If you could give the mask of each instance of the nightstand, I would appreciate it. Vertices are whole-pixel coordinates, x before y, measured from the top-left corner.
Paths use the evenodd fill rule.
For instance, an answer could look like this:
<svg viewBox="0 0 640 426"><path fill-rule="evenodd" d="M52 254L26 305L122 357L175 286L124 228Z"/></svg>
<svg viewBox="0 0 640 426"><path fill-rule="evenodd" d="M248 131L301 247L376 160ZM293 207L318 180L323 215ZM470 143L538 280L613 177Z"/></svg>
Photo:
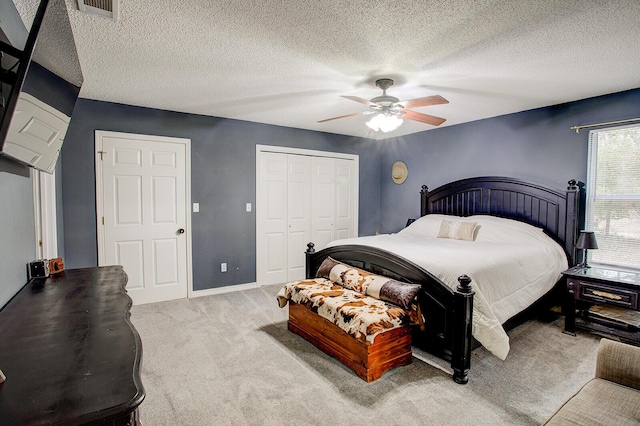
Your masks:
<svg viewBox="0 0 640 426"><path fill-rule="evenodd" d="M640 346L640 273L605 267L592 266L588 268L577 266L567 270L562 273L566 281L565 322L565 333L575 335L576 328L586 330L607 337Z"/></svg>

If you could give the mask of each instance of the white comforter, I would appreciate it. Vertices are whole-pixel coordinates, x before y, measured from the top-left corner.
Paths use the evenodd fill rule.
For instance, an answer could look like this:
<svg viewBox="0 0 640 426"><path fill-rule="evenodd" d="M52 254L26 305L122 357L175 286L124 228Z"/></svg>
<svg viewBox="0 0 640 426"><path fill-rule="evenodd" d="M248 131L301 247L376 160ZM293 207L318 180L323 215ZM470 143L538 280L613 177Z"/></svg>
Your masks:
<svg viewBox="0 0 640 426"><path fill-rule="evenodd" d="M521 222L489 216L474 216L462 218L440 215L428 215L419 219L408 227L395 234L337 240L330 243L329 246L352 244L372 246L393 252L423 267L452 288L458 285L457 278L464 273L472 278L472 286L475 290L473 318L473 335L484 347L501 359L505 359L509 351L509 339L502 326L504 322L530 305L551 289L568 266L564 250L540 229ZM474 241L464 241L437 237L443 219L479 223Z"/></svg>

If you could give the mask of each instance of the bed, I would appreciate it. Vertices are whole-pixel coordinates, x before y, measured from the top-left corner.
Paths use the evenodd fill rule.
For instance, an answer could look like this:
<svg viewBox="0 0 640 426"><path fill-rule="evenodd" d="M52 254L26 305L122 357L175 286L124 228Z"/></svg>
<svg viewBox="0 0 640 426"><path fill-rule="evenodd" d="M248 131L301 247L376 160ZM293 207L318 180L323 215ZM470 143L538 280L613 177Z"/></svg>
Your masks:
<svg viewBox="0 0 640 426"><path fill-rule="evenodd" d="M312 243L308 244L306 269L308 278L314 277L323 260L328 257L368 271L404 282L420 284L419 304L425 320L425 326L414 330L412 344L450 362L455 382L463 384L468 382L471 350L474 344L473 329L478 340L503 360L509 350L507 334L501 325L552 289L558 281L561 271L577 262L574 247L579 227L581 191L576 181L570 180L566 190L561 191L511 178L499 177L480 177L453 182L430 191L423 185L421 193L421 217L401 232L388 236L373 236L334 242L328 247L316 253ZM499 232L527 233L535 240L554 240L555 249L544 249L542 254L536 252L515 256L518 244L512 245L516 262L505 266L509 270L519 270L514 276L524 275L526 280L531 278L532 271L524 272L519 268L525 264L540 265L540 276L545 275L545 283L541 288L525 290L527 300L511 299L514 289L506 291L510 296L496 304L491 286L505 276L503 271L496 276L491 273L483 274L486 258L474 258L471 253L452 249L457 241L445 241L447 250L439 249L434 252L422 252L416 248L419 243L407 244L395 240L416 239L418 233L431 234L438 233L444 219L455 224L461 222L477 222L474 232L472 244L487 244L485 231L496 226L500 229L506 221L508 227ZM561 261L553 268L546 268L545 250L559 254ZM425 266L424 260L451 249L453 253L447 261L440 257L435 264ZM437 267L442 262L450 267L445 273ZM532 233L525 224L529 224L538 229ZM480 330L479 323L486 323L487 329Z"/></svg>

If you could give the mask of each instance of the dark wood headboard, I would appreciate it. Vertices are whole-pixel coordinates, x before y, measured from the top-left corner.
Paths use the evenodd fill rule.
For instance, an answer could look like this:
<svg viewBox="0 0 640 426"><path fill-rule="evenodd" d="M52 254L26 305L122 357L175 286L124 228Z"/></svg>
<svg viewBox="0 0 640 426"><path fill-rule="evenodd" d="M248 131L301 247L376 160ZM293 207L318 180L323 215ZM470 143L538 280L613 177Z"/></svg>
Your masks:
<svg viewBox="0 0 640 426"><path fill-rule="evenodd" d="M461 180L446 184L431 191L424 184L421 191L421 216L428 214L442 214L460 216L466 216L483 214L518 220L541 228L564 247L571 266L576 263L575 244L579 230L580 211L584 203L581 204L580 190L575 180L569 180L567 191L562 191L508 177L478 177Z"/></svg>

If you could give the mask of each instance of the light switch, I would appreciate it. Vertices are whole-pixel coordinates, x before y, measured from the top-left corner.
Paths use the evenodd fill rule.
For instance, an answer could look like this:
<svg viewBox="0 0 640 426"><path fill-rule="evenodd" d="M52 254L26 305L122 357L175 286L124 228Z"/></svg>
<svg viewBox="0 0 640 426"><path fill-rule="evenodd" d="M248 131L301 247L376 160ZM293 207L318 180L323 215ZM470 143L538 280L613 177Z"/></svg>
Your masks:
<svg viewBox="0 0 640 426"><path fill-rule="evenodd" d="M246 203L246 212L251 212L252 210L252 204L250 203Z"/></svg>
<svg viewBox="0 0 640 426"><path fill-rule="evenodd" d="M193 203L193 212L195 213L199 212L199 203Z"/></svg>

